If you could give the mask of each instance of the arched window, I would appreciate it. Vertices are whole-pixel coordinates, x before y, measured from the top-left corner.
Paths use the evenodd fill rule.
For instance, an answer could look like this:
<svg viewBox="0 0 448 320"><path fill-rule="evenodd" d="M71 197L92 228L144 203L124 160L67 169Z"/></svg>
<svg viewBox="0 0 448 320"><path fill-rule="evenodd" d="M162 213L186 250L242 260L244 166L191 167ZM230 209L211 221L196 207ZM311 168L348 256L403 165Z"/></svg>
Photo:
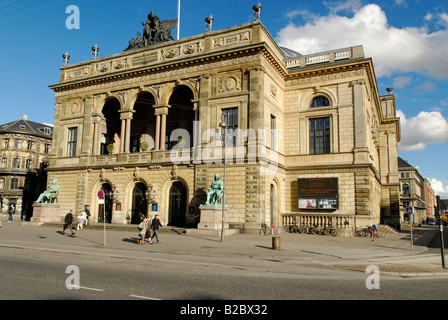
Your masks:
<svg viewBox="0 0 448 320"><path fill-rule="evenodd" d="M323 96L316 96L312 101L310 105L310 108L319 107L323 107L330 106L330 102L329 99Z"/></svg>
<svg viewBox="0 0 448 320"><path fill-rule="evenodd" d="M409 193L409 185L405 183L405 184L402 185L403 194L408 195Z"/></svg>

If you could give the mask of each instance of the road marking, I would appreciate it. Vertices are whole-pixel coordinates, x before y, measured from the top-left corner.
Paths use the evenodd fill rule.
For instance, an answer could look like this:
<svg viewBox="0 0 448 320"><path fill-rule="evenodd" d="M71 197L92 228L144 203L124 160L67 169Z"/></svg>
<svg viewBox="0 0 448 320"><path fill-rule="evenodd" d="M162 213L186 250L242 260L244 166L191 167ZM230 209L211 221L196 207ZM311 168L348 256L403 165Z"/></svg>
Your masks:
<svg viewBox="0 0 448 320"><path fill-rule="evenodd" d="M81 287L80 285L79 289L82 289L94 291L102 292L105 290L100 289L85 287Z"/></svg>
<svg viewBox="0 0 448 320"><path fill-rule="evenodd" d="M143 296L135 295L130 295L130 297L138 298L142 299L153 300L163 300L161 299L155 298Z"/></svg>

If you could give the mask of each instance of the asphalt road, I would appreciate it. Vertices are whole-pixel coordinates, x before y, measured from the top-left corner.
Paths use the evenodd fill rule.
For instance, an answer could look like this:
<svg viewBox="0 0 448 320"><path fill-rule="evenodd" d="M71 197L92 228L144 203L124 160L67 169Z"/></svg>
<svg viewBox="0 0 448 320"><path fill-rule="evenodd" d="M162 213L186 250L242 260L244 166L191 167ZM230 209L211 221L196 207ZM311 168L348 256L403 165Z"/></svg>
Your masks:
<svg viewBox="0 0 448 320"><path fill-rule="evenodd" d="M307 299L332 300L402 300L443 299L447 296L439 293L447 293L448 278L433 277L411 278L403 278L388 276L380 276L377 282L379 288L367 289L366 282L372 274L355 271L321 269L309 263L297 264L297 268L303 268L303 272L294 273L278 272L270 272L265 269L219 265L180 260L176 262L175 258L154 260L118 255L114 256L56 252L13 248L0 248L0 282L2 287L0 299L5 300L165 300L299 300ZM79 282L75 281L73 266L79 271ZM69 289L74 285L80 288ZM270 261L269 263L284 263Z"/></svg>

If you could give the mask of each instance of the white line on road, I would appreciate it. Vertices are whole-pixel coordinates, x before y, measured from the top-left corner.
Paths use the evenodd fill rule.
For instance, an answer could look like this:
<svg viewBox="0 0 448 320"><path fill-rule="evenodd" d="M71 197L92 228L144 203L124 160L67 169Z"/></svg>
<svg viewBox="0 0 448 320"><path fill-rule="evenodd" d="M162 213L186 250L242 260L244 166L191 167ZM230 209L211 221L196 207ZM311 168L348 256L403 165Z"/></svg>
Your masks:
<svg viewBox="0 0 448 320"><path fill-rule="evenodd" d="M155 298L142 296L136 295L130 295L130 297L138 298L142 299L153 300L163 300L161 299Z"/></svg>
<svg viewBox="0 0 448 320"><path fill-rule="evenodd" d="M80 285L79 289L82 289L94 291L102 292L105 290L100 289L85 287L81 287Z"/></svg>

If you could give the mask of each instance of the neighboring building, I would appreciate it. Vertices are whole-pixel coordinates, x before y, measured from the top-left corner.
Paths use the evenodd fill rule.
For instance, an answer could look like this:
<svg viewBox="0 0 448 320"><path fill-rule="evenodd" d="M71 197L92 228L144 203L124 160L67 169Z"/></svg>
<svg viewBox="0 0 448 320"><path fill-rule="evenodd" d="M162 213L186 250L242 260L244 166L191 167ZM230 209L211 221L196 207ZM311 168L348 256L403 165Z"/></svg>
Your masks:
<svg viewBox="0 0 448 320"><path fill-rule="evenodd" d="M431 186L431 184L425 177L424 182L424 194L426 211L425 212L426 221L424 222L427 222L431 219L436 219L435 213L436 211L436 196L434 191Z"/></svg>
<svg viewBox="0 0 448 320"><path fill-rule="evenodd" d="M410 217L406 212L406 207L414 207L414 223L421 223L426 220L425 193L425 185L424 180L416 168L411 165L406 161L399 157L398 158L398 169L400 173L400 189L401 221L409 221Z"/></svg>
<svg viewBox="0 0 448 320"><path fill-rule="evenodd" d="M11 204L15 207L15 214L20 216L25 215L29 218L32 213L31 203L37 199L40 192L45 188L46 180L46 174L44 168L48 164L49 159L53 128L51 126L31 121L30 122L25 114L23 118L6 124L0 125L0 192L1 210L6 213L8 208Z"/></svg>
<svg viewBox="0 0 448 320"><path fill-rule="evenodd" d="M259 20L252 23L178 40L130 50L114 55L62 67L60 82L49 87L55 91L55 125L48 180L58 179L60 187L59 202L62 207L61 216L72 208L79 212L89 203L94 221L103 221L103 211L109 223L138 223L140 214L160 213L162 223L170 225L188 225L193 223L201 205L205 203L208 189L216 173L223 177L222 143L216 134L223 115L232 136L227 138L228 150L226 176L227 223L248 233L260 232L260 223L274 224L277 229L286 226L298 218L301 223L332 224L341 230L377 223L399 223L399 186L397 158L397 144L400 139L399 119L395 112L395 97L391 94L379 96L372 60L365 57L361 46L340 49L305 56L277 45ZM97 193L101 189L116 199L106 196L105 204L98 204Z"/></svg>

